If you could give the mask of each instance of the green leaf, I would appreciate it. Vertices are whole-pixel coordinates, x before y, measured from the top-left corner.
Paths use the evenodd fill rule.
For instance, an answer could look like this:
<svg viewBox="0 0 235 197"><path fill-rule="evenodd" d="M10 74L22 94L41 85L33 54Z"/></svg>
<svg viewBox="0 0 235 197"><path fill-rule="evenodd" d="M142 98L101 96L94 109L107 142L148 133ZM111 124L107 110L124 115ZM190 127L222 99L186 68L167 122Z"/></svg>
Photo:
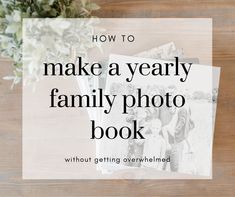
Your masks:
<svg viewBox="0 0 235 197"><path fill-rule="evenodd" d="M101 8L96 4L94 3L89 3L86 7L90 10L97 10Z"/></svg>
<svg viewBox="0 0 235 197"><path fill-rule="evenodd" d="M50 6L54 4L55 0L49 0L49 2L48 2Z"/></svg>
<svg viewBox="0 0 235 197"><path fill-rule="evenodd" d="M4 17L5 15L4 7L1 5L0 6L0 17Z"/></svg>
<svg viewBox="0 0 235 197"><path fill-rule="evenodd" d="M17 32L19 28L18 24L14 23L10 25L6 28L5 32L8 33L12 33L12 34Z"/></svg>
<svg viewBox="0 0 235 197"><path fill-rule="evenodd" d="M50 11L51 9L52 8L48 5L44 5L42 7L44 12L45 11Z"/></svg>
<svg viewBox="0 0 235 197"><path fill-rule="evenodd" d="M58 13L58 11L57 10L53 8L53 9L50 10L50 14L52 17L56 17Z"/></svg>
<svg viewBox="0 0 235 197"><path fill-rule="evenodd" d="M81 3L83 7L85 7L87 3L87 0L81 0Z"/></svg>

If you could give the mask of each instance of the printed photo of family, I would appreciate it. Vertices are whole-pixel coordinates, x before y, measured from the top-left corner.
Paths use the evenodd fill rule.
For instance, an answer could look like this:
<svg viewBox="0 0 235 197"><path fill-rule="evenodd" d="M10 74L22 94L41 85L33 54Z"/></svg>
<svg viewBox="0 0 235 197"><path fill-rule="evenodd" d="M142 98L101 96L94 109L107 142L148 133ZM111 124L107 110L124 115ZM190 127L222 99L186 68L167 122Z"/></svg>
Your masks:
<svg viewBox="0 0 235 197"><path fill-rule="evenodd" d="M155 158L157 162L142 161L144 162L137 162L134 160L127 163L125 165L130 167L153 168L157 170L195 174L201 174L200 169L197 169L196 157L201 157L198 154L202 149L195 153L194 146L198 140L191 137L196 135L201 131L195 131L195 122L198 122L197 116L193 116L191 105L195 109L199 103L203 103L208 106L216 102L217 92L215 89L212 94L204 93L204 97L197 91L190 93L186 90L178 90L176 86L172 85L166 87L154 85L148 85L142 89L146 95L154 95L158 94L163 95L168 92L171 95L177 95L180 91L188 101L183 107L179 108L173 106L169 108L165 106L158 108L155 107L145 108L134 107L129 109L126 121L131 124L133 120L137 120L139 125L144 127L143 134L144 132L145 139L137 139L129 138L126 153L126 158ZM126 85L119 83L112 83L110 91L113 94L118 93L122 93L135 95L137 91L135 86L131 84ZM200 147L206 150L210 146L208 142L208 147ZM160 102L157 99L156 102ZM205 156L209 158L209 155Z"/></svg>

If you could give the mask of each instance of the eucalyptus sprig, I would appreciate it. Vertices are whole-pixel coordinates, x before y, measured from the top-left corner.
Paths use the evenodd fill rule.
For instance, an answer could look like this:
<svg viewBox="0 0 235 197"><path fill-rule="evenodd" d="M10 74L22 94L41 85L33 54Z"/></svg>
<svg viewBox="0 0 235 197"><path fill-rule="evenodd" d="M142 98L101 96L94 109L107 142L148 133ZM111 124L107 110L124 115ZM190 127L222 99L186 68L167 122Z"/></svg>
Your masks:
<svg viewBox="0 0 235 197"><path fill-rule="evenodd" d="M59 18L57 17L65 18L82 18L91 17L92 11L99 9L99 6L87 0L83 0L79 1L75 0L19 0L0 0L0 19L1 17L0 26L0 50L1 56L9 58L13 60L14 72L13 76L4 77L4 79L13 80L13 85L18 83L21 81L22 73L22 42L23 44L22 35L22 18Z"/></svg>

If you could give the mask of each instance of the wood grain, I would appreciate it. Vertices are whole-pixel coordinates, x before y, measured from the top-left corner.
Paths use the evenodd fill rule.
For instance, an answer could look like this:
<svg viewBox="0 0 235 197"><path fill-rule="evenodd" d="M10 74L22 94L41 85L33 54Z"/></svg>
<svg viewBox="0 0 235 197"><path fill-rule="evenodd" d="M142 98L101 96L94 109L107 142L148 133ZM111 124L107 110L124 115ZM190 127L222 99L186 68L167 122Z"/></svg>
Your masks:
<svg viewBox="0 0 235 197"><path fill-rule="evenodd" d="M21 148L22 144L21 123L21 87L18 86L11 90L9 81L0 80L0 179L0 197L22 196L29 197L55 197L86 196L123 196L127 195L134 196L229 196L235 196L235 120L235 87L235 16L235 0L171 0L167 1L163 0L127 0L123 1L109 0L95 0L101 5L102 9L94 14L105 18L119 17L161 17L165 18L172 17L200 18L204 17L213 18L213 64L222 68L216 121L214 147L213 152L213 180L172 180L156 181L150 180L140 181L120 180L90 181L86 180L80 181L59 181L55 180L49 181L22 181L21 176ZM12 70L9 61L1 61L0 77L10 74Z"/></svg>

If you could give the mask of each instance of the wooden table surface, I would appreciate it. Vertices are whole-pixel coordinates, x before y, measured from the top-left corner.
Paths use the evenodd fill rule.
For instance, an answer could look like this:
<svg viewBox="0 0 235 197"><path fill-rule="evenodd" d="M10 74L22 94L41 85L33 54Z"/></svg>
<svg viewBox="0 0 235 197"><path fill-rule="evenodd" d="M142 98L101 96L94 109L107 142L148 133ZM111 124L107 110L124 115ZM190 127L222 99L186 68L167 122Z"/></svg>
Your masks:
<svg viewBox="0 0 235 197"><path fill-rule="evenodd" d="M109 18L116 17L161 17L166 18L170 17L201 18L213 18L213 65L221 67L221 75L218 106L217 111L213 152L213 180L147 180L143 181L139 180L118 180L90 181L86 180L80 181L22 181L21 177L22 155L21 151L22 145L21 112L22 108L21 103L21 88L19 85L10 91L10 82L0 79L0 197L20 196L35 197L55 197L86 196L123 196L127 195L136 196L216 196L235 196L235 108L235 4L235 0L147 0L100 0L95 2L99 3L102 9L95 13L96 16ZM0 78L13 72L9 61L1 61Z"/></svg>

